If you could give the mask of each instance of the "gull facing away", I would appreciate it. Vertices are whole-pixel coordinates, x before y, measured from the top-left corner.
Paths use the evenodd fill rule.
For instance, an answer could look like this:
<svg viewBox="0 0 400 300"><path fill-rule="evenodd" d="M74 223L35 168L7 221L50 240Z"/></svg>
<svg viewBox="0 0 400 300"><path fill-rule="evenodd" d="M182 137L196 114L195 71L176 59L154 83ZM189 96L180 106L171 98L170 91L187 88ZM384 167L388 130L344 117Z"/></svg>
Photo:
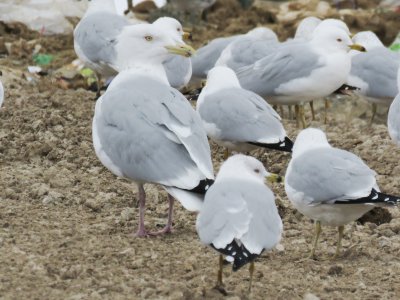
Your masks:
<svg viewBox="0 0 400 300"><path fill-rule="evenodd" d="M386 48L376 35L370 31L357 33L353 38L354 42L358 43L367 49L367 53L352 53L352 62L351 69L348 80L348 84L360 88L359 92L368 102L372 103L372 113L371 124L375 116L378 105L382 105L389 106L398 93L397 80L397 75L400 64L400 56L396 53Z"/></svg>
<svg viewBox="0 0 400 300"><path fill-rule="evenodd" d="M124 27L130 25L130 22L122 16L117 14L113 0L94 0L89 3L88 9L83 17L77 25L74 31L74 46L75 52L81 61L88 67L94 71L97 77L101 76L106 77L115 76L117 73L113 64L116 58L117 54L115 46L118 40L118 36ZM97 97L100 97L100 81L98 78L97 82L98 86Z"/></svg>
<svg viewBox="0 0 400 300"><path fill-rule="evenodd" d="M229 150L243 152L247 152L260 147L282 151L291 152L293 143L287 136L280 117L274 109L262 98L256 94L248 90L242 89L234 71L226 67L218 66L209 71L206 85L203 89L198 99L196 109L202 119L203 125L209 137L218 144L225 147Z"/></svg>
<svg viewBox="0 0 400 300"><path fill-rule="evenodd" d="M249 31L247 34L240 36L233 41L222 51L220 56L214 66L226 66L236 71L242 67L252 64L267 55L270 48L279 43L278 37L276 35L272 30L266 27L259 27Z"/></svg>
<svg viewBox="0 0 400 300"><path fill-rule="evenodd" d="M237 73L240 84L244 88L252 91L267 99L270 104L278 105L283 104L289 105L296 104L300 106L298 116L304 127L306 126L304 116L304 103L330 95L345 83L350 72L351 62L348 53L350 49L364 50L363 48L353 43L347 33L342 29L332 26L320 26L322 23L314 30L312 40L280 44L271 51L268 55L249 66L240 69Z"/></svg>
<svg viewBox="0 0 400 300"><path fill-rule="evenodd" d="M121 34L123 38L116 45L119 54L117 64L119 73L102 97L97 100L93 122L93 141L96 154L102 163L117 176L127 178L137 183L139 194L139 228L136 236L141 237L170 232L172 225L173 195L187 210L200 210L205 192L212 183L214 178L209 144L199 116L181 93L169 85L162 63L170 53L190 57L194 52L193 48L176 39L176 35L162 30L151 24L142 24L124 28ZM151 233L144 228L144 218L146 195L143 187L145 183L159 184L169 192L169 209L167 226L161 232Z"/></svg>
<svg viewBox="0 0 400 300"><path fill-rule="evenodd" d="M391 138L399 147L400 145L400 69L399 69L397 77L397 83L399 90L398 94L397 95L391 104L389 109L388 116L388 131Z"/></svg>
<svg viewBox="0 0 400 300"><path fill-rule="evenodd" d="M299 212L315 221L316 231L311 254L313 258L321 230L321 225L334 226L339 228L339 236L335 256L339 255L344 228L344 225L356 220L376 206L393 206L400 203L400 198L381 193L376 181L376 173L372 170L357 156L351 153L331 146L328 142L325 133L319 129L309 128L300 132L293 147L293 155L288 167L285 178L285 188L287 196L293 205Z"/></svg>
<svg viewBox="0 0 400 300"><path fill-rule="evenodd" d="M236 271L249 262L250 279L249 292L251 288L254 269L254 260L265 250L270 250L278 244L281 238L283 227L275 202L274 194L264 183L265 179L272 181L279 181L280 177L274 174L268 173L262 163L253 157L238 154L231 157L223 163L214 183L207 192L204 201L204 205L197 218L196 227L201 242L210 246L220 253L218 277L216 289L226 294L222 280L223 254L233 259L232 270Z"/></svg>

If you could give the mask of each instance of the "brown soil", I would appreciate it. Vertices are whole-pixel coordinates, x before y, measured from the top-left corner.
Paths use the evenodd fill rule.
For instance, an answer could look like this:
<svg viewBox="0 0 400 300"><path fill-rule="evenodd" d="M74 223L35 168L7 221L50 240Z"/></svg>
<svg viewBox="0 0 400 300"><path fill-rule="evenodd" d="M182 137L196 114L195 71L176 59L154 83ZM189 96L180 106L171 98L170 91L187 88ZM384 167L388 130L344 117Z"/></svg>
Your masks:
<svg viewBox="0 0 400 300"><path fill-rule="evenodd" d="M225 283L229 294L226 298L212 289L216 280L217 252L200 244L195 229L195 215L187 212L178 203L175 210L174 233L165 237L140 239L133 236L137 226L136 188L130 182L118 179L103 167L94 154L91 137L91 122L95 103L93 93L82 89L61 89L51 75L37 78L31 83L24 78L26 66L31 64L31 44L41 43L44 52L57 56L55 62L48 68L50 72L74 59L71 36L41 37L18 25L6 25L20 31L0 30L4 41L24 45L15 53L0 59L0 65L6 90L6 100L0 112L0 299L304 299L313 299L313 295L326 299L398 299L400 295L400 212L396 209L372 214L378 218L365 220L362 225L347 226L341 256L334 260L330 259L334 252L337 234L335 229L325 228L317 252L318 261L306 259L312 238L313 224L293 211L280 183L273 186L284 222L285 233L280 250L263 254L257 261L252 294L247 293L248 273L245 268L233 274L227 266L224 271ZM318 120L311 125L324 129L334 145L353 152L363 158L377 173L381 189L387 193L400 194L400 150L390 142L382 114L372 126L368 126L369 106L360 100L343 99L335 101L329 112L329 125L320 122L323 116L322 103L318 104ZM259 22L264 23L265 14L252 10L223 19L221 9L217 9L209 14L210 24L196 28L196 44L212 37L245 31ZM167 209L166 194L160 189L147 185L148 203L146 226L150 229L161 228L166 221ZM259 150L254 153L272 171L284 175L290 155ZM217 169L222 160L223 150L212 144L214 161ZM290 137L294 138L298 132L294 121L284 120ZM278 32L292 33L292 28L281 28ZM350 108L354 117L347 121ZM251 14L258 22L248 19ZM379 16L382 23L387 21Z"/></svg>

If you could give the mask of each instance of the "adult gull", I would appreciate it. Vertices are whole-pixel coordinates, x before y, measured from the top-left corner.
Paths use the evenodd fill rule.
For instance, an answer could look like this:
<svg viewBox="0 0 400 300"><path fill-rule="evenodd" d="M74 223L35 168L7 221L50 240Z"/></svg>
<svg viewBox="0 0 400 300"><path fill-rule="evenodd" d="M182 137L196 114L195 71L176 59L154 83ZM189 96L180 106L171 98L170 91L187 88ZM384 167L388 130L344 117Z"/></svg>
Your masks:
<svg viewBox="0 0 400 300"><path fill-rule="evenodd" d="M335 256L339 255L344 229L344 225L356 220L376 206L381 205L393 206L399 204L400 198L381 193L376 181L376 173L372 170L357 156L352 153L333 147L329 144L323 131L313 128L309 128L300 132L294 144L292 158L288 166L285 178L285 188L287 196L293 205L299 212L315 221L316 231L311 256L313 258L321 230L321 225L336 226L339 230L339 236Z"/></svg>
<svg viewBox="0 0 400 300"><path fill-rule="evenodd" d="M396 53L386 48L379 39L372 31L357 33L353 38L353 40L367 49L366 53L357 53L352 54L351 62L351 70L348 79L348 84L360 88L359 92L368 102L372 103L372 111L371 124L375 116L378 105L382 105L389 106L391 102L398 93L397 79L397 75L400 64L400 56Z"/></svg>
<svg viewBox="0 0 400 300"><path fill-rule="evenodd" d="M229 158L221 167L214 184L207 192L204 201L204 205L197 218L196 227L201 242L212 247L220 253L218 277L216 289L226 294L222 280L223 255L230 257L233 262L232 270L236 271L249 262L250 277L249 292L251 288L254 269L254 260L265 250L271 250L278 244L281 238L283 227L275 202L274 194L264 183L265 179L272 181L278 180L279 176L268 173L262 163L253 157L241 155L236 155Z"/></svg>
<svg viewBox="0 0 400 300"><path fill-rule="evenodd" d="M295 104L300 105L298 116L305 127L304 111L303 104L310 101L330 95L345 83L350 72L351 62L348 52L352 49L365 50L358 45L354 44L346 32L339 28L332 26L319 26L314 30L312 40L280 44L272 49L268 55L249 66L240 69L237 74L242 87L252 91L267 99L269 103L275 105L284 104L288 105Z"/></svg>
<svg viewBox="0 0 400 300"><path fill-rule="evenodd" d="M154 234L171 232L172 220L173 195L188 210L200 210L205 192L214 179L210 150L206 135L198 115L180 92L170 86L162 63L171 53L188 57L194 53L194 49L183 43L171 32L163 31L151 24L142 24L123 28L122 39L116 45L119 55L116 63L119 73L102 97L97 101L93 123L93 141L96 153L101 162L117 176L127 178L137 183L139 194L139 227L137 235L141 237ZM144 228L145 192L143 187L145 183L159 184L169 192L169 209L167 226L159 233L150 233Z"/></svg>
<svg viewBox="0 0 400 300"><path fill-rule="evenodd" d="M230 150L242 152L250 151L258 147L263 147L269 149L291 152L293 143L287 136L280 117L272 107L262 98L253 92L241 88L240 84L233 70L222 66L217 66L209 71L206 85L203 89L198 99L196 108L203 122L204 127L209 137L218 144L225 147ZM228 153L225 154L227 159Z"/></svg>

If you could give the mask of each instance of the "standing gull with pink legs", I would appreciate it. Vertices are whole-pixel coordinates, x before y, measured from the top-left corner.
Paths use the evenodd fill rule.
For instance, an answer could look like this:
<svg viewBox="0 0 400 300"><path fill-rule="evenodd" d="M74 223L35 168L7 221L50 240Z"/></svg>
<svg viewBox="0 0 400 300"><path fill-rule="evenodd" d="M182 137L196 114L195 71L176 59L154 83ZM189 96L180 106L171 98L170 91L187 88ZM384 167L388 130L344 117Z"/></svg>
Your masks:
<svg viewBox="0 0 400 300"><path fill-rule="evenodd" d="M139 194L139 228L136 235L142 237L171 232L172 218L173 195L187 210L200 210L206 189L213 183L214 177L209 144L200 119L184 96L178 91L170 86L162 63L170 53L190 57L194 52L193 48L185 44L169 31L163 31L150 24L126 27L122 32L116 45L117 57L116 63L119 73L112 82L104 95L97 101L93 123L93 141L96 153L101 162L117 176L127 178L137 183ZM169 207L168 222L165 228L159 232L153 233L146 231L144 224L144 217L146 196L143 186L146 183L160 184L169 194Z"/></svg>

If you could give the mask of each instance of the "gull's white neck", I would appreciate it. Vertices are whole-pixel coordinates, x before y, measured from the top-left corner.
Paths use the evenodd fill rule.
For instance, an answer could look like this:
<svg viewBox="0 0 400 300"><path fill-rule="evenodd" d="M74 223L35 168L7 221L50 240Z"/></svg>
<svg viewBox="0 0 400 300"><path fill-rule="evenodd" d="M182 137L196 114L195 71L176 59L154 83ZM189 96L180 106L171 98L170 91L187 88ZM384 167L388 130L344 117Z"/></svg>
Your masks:
<svg viewBox="0 0 400 300"><path fill-rule="evenodd" d="M313 150L320 148L332 148L332 147L329 143L325 143L321 142L322 143L314 144L309 145L311 144L304 143L295 145L293 149L292 157L295 158L299 157L299 156L308 151Z"/></svg>
<svg viewBox="0 0 400 300"><path fill-rule="evenodd" d="M123 68L119 68L119 73L115 79L111 83L109 88L116 86L119 82L123 81L128 78L131 78L137 76L141 76L139 77L145 76L151 78L169 86L170 86L165 70L162 64L158 64L154 63L155 64L131 63L127 63Z"/></svg>
<svg viewBox="0 0 400 300"><path fill-rule="evenodd" d="M224 89L235 88L241 88L239 81L236 77L231 77L221 76L221 77L208 80L206 85L203 89L198 99L196 107L200 107L200 106L204 100L205 97L212 94Z"/></svg>

